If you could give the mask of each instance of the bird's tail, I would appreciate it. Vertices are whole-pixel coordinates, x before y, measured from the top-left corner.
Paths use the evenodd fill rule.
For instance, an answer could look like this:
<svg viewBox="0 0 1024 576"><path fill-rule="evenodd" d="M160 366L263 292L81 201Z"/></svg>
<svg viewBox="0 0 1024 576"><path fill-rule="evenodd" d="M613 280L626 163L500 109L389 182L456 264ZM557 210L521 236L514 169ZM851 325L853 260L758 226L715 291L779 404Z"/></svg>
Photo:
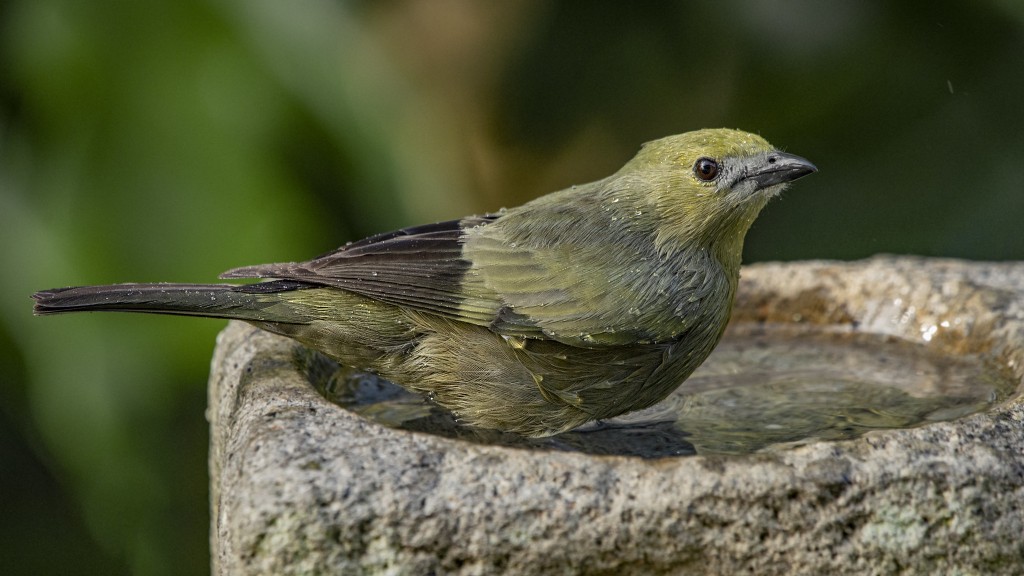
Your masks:
<svg viewBox="0 0 1024 576"><path fill-rule="evenodd" d="M121 311L275 322L296 322L295 317L280 310L281 298L273 296L277 293L312 287L308 284L289 281L275 281L244 285L214 284L176 284L166 283L144 284L124 284L74 287L46 290L35 293L34 314L45 315L84 311Z"/></svg>

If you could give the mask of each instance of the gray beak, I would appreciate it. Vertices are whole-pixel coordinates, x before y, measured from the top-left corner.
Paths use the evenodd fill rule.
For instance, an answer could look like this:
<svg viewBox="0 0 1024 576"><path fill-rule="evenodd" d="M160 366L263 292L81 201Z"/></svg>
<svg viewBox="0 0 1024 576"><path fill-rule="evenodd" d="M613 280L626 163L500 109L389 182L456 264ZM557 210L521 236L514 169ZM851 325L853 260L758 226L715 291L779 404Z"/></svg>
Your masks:
<svg viewBox="0 0 1024 576"><path fill-rule="evenodd" d="M757 189L762 189L776 185L790 182L817 171L816 166L806 159L795 155L776 151L768 154L766 158L757 166L752 168L745 178L755 182Z"/></svg>

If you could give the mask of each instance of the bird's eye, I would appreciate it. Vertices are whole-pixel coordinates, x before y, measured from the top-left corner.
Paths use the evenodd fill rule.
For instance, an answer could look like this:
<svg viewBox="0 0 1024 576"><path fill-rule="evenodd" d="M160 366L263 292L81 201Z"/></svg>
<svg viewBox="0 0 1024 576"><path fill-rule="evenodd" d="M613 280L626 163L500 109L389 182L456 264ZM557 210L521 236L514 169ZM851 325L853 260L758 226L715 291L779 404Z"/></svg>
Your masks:
<svg viewBox="0 0 1024 576"><path fill-rule="evenodd" d="M712 181L719 175L720 169L719 165L714 159L704 157L697 160L694 165L694 174L699 180L706 181Z"/></svg>

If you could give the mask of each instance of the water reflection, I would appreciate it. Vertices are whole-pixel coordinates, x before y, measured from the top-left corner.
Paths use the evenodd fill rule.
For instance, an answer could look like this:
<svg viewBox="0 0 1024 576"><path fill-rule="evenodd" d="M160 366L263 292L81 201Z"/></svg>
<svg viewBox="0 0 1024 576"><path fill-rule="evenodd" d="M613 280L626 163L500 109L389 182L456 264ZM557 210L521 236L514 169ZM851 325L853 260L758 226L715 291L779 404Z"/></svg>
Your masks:
<svg viewBox="0 0 1024 576"><path fill-rule="evenodd" d="M341 367L317 353L301 350L298 359L313 385L332 402L386 426L430 433L475 442L530 448L652 458L701 454L740 454L815 441L854 438L870 430L911 427L938 420L949 420L984 409L1012 394L1015 384L1008 370L983 356L946 354L938 348L880 335L818 332L810 334L785 326L750 325L734 327L705 364L673 394L655 406L548 438L534 439L461 425L449 413L422 397L373 375Z"/></svg>

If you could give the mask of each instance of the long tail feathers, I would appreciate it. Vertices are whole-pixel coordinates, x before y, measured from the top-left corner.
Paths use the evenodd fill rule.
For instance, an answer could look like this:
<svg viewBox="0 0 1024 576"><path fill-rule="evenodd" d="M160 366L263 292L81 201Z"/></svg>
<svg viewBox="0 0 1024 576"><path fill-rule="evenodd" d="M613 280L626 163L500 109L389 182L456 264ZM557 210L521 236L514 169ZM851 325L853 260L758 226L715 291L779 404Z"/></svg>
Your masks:
<svg viewBox="0 0 1024 576"><path fill-rule="evenodd" d="M124 284L74 287L40 291L33 295L35 301L34 314L45 315L84 311L121 311L264 321L295 322L295 318L285 319L268 309L281 303L281 298L267 297L267 294L290 291L311 286L289 281L279 281L244 285L214 284L209 285L160 283L154 284Z"/></svg>

